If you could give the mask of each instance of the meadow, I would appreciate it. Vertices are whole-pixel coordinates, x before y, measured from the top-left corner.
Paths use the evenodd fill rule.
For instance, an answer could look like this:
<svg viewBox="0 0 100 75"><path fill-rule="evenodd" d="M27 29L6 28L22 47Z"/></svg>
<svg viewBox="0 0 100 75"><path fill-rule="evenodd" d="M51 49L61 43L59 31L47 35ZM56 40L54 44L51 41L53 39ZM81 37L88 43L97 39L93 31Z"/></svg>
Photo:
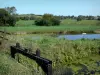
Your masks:
<svg viewBox="0 0 100 75"><path fill-rule="evenodd" d="M7 32L11 32L11 33L15 32L19 32L34 33L57 33L62 32L60 33L66 34L71 33L69 34L73 33L71 34L76 33L80 33L85 32L90 33L94 33L95 31L100 29L100 21L94 20L83 20L78 22L75 20L65 19L67 20L62 20L60 26L37 26L34 24L34 20L27 20L29 21L25 20L27 21L20 20L17 22L15 27L1 27L1 29L4 29L5 28Z"/></svg>

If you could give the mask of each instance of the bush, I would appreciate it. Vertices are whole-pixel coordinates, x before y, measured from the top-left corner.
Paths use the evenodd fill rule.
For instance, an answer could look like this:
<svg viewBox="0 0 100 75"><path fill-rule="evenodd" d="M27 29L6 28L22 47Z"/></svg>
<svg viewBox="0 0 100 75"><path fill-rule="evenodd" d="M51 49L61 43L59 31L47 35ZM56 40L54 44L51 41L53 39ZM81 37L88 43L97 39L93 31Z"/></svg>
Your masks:
<svg viewBox="0 0 100 75"><path fill-rule="evenodd" d="M78 16L77 21L81 21L83 19L79 17Z"/></svg>
<svg viewBox="0 0 100 75"><path fill-rule="evenodd" d="M99 20L100 22L100 17L99 15L97 20Z"/></svg>
<svg viewBox="0 0 100 75"><path fill-rule="evenodd" d="M43 20L39 18L35 20L35 24L38 26L43 26Z"/></svg>
<svg viewBox="0 0 100 75"><path fill-rule="evenodd" d="M56 26L60 25L60 20L56 19L58 18L53 18L52 21L53 25L52 23L53 26L58 25Z"/></svg>
<svg viewBox="0 0 100 75"><path fill-rule="evenodd" d="M15 26L16 22L16 17L12 16L9 16L9 20L8 18L7 22L9 25L10 26Z"/></svg>
<svg viewBox="0 0 100 75"><path fill-rule="evenodd" d="M60 25L60 20L53 16L54 15L48 14L44 14L42 18L39 18L35 20L35 24L38 26L51 26Z"/></svg>

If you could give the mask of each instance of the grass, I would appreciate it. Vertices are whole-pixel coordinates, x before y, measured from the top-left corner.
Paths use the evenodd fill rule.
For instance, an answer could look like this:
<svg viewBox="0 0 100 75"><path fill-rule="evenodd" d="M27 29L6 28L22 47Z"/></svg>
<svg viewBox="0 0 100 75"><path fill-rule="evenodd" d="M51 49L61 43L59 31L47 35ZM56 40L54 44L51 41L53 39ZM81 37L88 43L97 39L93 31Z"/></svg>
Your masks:
<svg viewBox="0 0 100 75"><path fill-rule="evenodd" d="M18 20L20 21L16 22L16 26L30 26L34 25L34 20Z"/></svg>
<svg viewBox="0 0 100 75"><path fill-rule="evenodd" d="M53 33L58 33L56 32L60 33L59 32L67 33L72 31L79 32L92 32L96 30L100 29L100 26L93 26L89 25L85 26L81 25L67 25L65 26L52 26L48 27L44 26L40 27L41 26L36 26L22 27L5 27L6 31L9 32L32 32L30 33L35 32L46 33L50 33L48 32ZM3 26L2 30L4 28Z"/></svg>
<svg viewBox="0 0 100 75"><path fill-rule="evenodd" d="M39 48L41 52L41 56L49 59L53 61L53 72L58 75L61 75L57 73L62 72L63 72L62 69L65 70L63 67L67 67L72 68L72 71L76 72L84 67L81 65L85 65L89 70L90 71L96 69L98 72L99 68L99 67L96 66L95 62L100 61L99 59L100 57L98 53L99 53L99 49L100 45L99 46L100 40L78 40L72 41L63 39L59 39L52 37L48 36L44 36L40 35L43 36L39 39L37 40L33 40L30 38L34 36L30 36L29 38L29 35L25 36L21 35L19 36L14 36L10 37L9 36L10 40L14 40L14 39L18 41L16 42L20 42L23 47L32 48L32 51L30 52L34 53L37 48ZM20 58L22 62L20 63L28 62L32 64L33 61L27 60L26 59L28 58L21 56L21 58ZM24 65L26 65L25 63Z"/></svg>
<svg viewBox="0 0 100 75"><path fill-rule="evenodd" d="M78 21L70 19L64 19L66 20L62 20L61 25L67 25L65 24L70 25L100 25L100 21L96 20L86 20Z"/></svg>
<svg viewBox="0 0 100 75"><path fill-rule="evenodd" d="M32 75L32 74L28 68L23 66L24 65L19 64L16 60L12 59L8 54L3 53L2 54L0 50L0 75Z"/></svg>
<svg viewBox="0 0 100 75"><path fill-rule="evenodd" d="M64 25L100 25L100 21L96 20L84 20L80 21L69 19L64 19L66 20L61 20L61 26ZM19 20L18 22L17 20L16 26L34 26L35 24L34 25L34 20Z"/></svg>
<svg viewBox="0 0 100 75"><path fill-rule="evenodd" d="M72 70L75 74L76 73L80 70L84 68L83 66L87 66L85 67L88 68L89 72L88 70L89 74L91 70L95 70L99 71L100 69L100 67L97 67L97 63L96 65L95 62L100 61L99 59L100 57L99 52L100 44L100 40L74 40L74 41L62 39L58 39L54 37L51 37L47 35L46 36L41 34L42 35L37 35L41 37L41 38L37 40L32 40L32 37L34 37L34 35L9 35L11 36L6 35L6 37L10 40L6 42L5 43L4 45L6 45L8 44L7 49L6 46L3 48L5 49L4 51L0 51L0 75L40 75L42 72L40 68L39 74L36 73L35 70L37 71L37 64L32 60L31 60L24 56L20 55L20 63L22 64L19 64L16 60L12 59L9 55L10 51L8 47L15 44L17 42L18 42L24 47L28 48L32 48L31 52L34 53L35 53L35 51L38 47L41 51L41 56L45 58L47 58L53 61L53 71L54 75L63 75L68 72L65 70L71 68L70 71ZM60 26L52 26L48 27L44 26L42 27L33 25L34 21L30 20L32 21L18 21L15 27L0 27L0 31L1 30L5 29L7 32L28 32L26 33L37 32L46 33L51 32L49 33L57 32L61 32L59 31L66 32L70 31L83 32L89 32L93 31L98 30L100 29L99 21L93 20L87 21L89 20L85 20L78 22L77 22L74 20L63 20ZM16 54L16 58L17 60L17 56ZM80 75L82 74L77 74ZM37 36L36 34L35 36Z"/></svg>
<svg viewBox="0 0 100 75"><path fill-rule="evenodd" d="M83 20L78 22L75 20L65 19L67 20L62 20L62 21L60 26L52 26L46 27L48 26L41 26L43 27L34 25L34 20L30 20L26 21L21 20L17 22L15 27L0 27L0 31L1 30L5 28L6 31L9 32L19 32L34 33L57 33L61 32L66 34L67 33L79 33L86 32L91 33L95 32L95 31L100 29L100 21L94 20Z"/></svg>

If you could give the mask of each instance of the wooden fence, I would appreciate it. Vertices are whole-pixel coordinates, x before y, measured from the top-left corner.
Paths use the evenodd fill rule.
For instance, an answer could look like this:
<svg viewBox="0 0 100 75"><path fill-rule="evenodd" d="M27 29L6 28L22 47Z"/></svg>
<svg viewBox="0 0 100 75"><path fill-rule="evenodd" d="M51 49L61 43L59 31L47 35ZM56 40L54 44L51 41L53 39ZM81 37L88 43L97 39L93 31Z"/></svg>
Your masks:
<svg viewBox="0 0 100 75"><path fill-rule="evenodd" d="M30 58L31 59L35 60L36 62L42 69L46 74L47 75L52 75L52 61L49 60L45 58L41 57L40 56L40 50L38 50L40 49L36 50L36 54L28 53L27 50L29 49L23 49L18 42L17 44L16 42L16 46L12 46L10 47L11 49L11 57L14 58L15 58L15 54L18 53L19 53L25 56Z"/></svg>

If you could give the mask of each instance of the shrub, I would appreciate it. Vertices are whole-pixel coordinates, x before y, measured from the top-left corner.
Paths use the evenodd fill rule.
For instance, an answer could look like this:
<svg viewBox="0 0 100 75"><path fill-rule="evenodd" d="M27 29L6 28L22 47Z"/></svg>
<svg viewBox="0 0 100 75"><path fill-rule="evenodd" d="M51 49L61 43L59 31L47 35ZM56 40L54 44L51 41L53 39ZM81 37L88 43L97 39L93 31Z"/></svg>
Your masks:
<svg viewBox="0 0 100 75"><path fill-rule="evenodd" d="M7 22L9 25L10 26L15 26L16 22L16 17L12 16L9 16L9 20L8 18Z"/></svg>
<svg viewBox="0 0 100 75"><path fill-rule="evenodd" d="M51 14L44 14L42 18L39 18L35 20L35 24L38 26L51 26L60 25L60 20L55 17Z"/></svg>

